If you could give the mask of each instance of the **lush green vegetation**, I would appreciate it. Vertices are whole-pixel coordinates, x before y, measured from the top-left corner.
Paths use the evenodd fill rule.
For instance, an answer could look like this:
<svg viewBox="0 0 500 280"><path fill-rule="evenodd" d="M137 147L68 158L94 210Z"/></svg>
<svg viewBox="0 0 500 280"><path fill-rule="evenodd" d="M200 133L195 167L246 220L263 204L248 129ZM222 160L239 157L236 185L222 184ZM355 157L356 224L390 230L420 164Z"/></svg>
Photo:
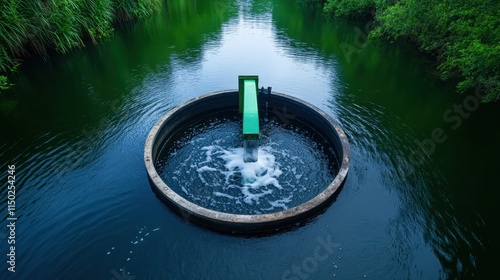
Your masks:
<svg viewBox="0 0 500 280"><path fill-rule="evenodd" d="M15 69L21 57L29 53L45 56L52 51L66 53L72 48L84 46L84 41L89 38L94 44L100 39L110 36L113 32L113 22L145 17L160 10L163 0L34 0L30 1L22 0L0 0L0 73L6 73ZM0 74L0 90L5 89L9 86L6 76Z"/></svg>
<svg viewBox="0 0 500 280"><path fill-rule="evenodd" d="M324 4L323 9L325 13L335 16L360 17L371 17L378 25L370 34L371 38L405 39L416 43L422 50L435 56L438 63L439 76L443 79L458 79L457 89L462 92L472 88L480 88L484 96L484 101L497 101L500 97L500 1L495 0L352 0L304 0Z"/></svg>

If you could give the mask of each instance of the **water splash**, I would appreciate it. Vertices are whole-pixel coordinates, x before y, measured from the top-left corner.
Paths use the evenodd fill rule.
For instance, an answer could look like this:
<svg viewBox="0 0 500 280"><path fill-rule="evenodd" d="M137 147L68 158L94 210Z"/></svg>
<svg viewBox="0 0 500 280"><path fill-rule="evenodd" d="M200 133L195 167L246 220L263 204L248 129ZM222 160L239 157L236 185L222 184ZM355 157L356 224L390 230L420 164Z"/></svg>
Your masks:
<svg viewBox="0 0 500 280"><path fill-rule="evenodd" d="M289 209L304 202L318 194L333 178L337 169L329 157L329 151L323 143L311 137L308 131L292 126L285 128L273 122L264 123L261 137L254 147L258 156L254 161L245 160L245 151L240 132L242 124L238 114L233 118L207 118L206 122L196 123L191 126L187 126L165 147L157 165L161 177L173 190L186 199L200 206L222 212L238 214L260 214L276 212Z"/></svg>
<svg viewBox="0 0 500 280"><path fill-rule="evenodd" d="M283 173L276 161L276 157L270 152L274 150L269 145L257 149L260 155L256 161L252 162L245 162L245 148L235 148L225 149L220 146L214 145L200 148L206 152L206 159L203 166L196 170L203 178L206 173L217 173L207 175L212 178L222 177L219 174L223 176L224 180L225 190L229 190L236 189L240 191L244 202L251 205L254 203L259 204L261 197L273 193L273 187L280 190L283 189L278 180ZM223 192L214 192L215 196L233 198L236 196ZM213 160L212 155L217 154L218 158L224 161ZM286 208L285 204L280 204L285 210Z"/></svg>
<svg viewBox="0 0 500 280"><path fill-rule="evenodd" d="M259 145L258 140L244 140L244 153L243 158L244 162L256 162L258 159L258 147Z"/></svg>

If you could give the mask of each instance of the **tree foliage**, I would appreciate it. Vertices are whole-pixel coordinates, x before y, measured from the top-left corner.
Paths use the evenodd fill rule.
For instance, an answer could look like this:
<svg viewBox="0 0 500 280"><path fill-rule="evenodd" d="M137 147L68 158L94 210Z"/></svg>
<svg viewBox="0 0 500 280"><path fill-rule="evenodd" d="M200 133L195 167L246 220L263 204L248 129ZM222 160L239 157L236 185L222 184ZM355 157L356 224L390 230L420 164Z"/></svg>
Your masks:
<svg viewBox="0 0 500 280"><path fill-rule="evenodd" d="M441 79L459 78L457 88L461 92L471 88L480 88L484 96L484 101L499 100L500 87L500 1L496 0L395 0L391 1L377 0L327 0L324 5L324 11L335 16L343 16L356 17L373 14L375 19L378 23L378 27L370 34L371 38L389 38L393 39L402 38L415 42L423 51L436 55Z"/></svg>
<svg viewBox="0 0 500 280"><path fill-rule="evenodd" d="M358 17L370 14L371 12L375 10L375 0L328 0L325 4L323 10L327 13L332 14L336 16Z"/></svg>

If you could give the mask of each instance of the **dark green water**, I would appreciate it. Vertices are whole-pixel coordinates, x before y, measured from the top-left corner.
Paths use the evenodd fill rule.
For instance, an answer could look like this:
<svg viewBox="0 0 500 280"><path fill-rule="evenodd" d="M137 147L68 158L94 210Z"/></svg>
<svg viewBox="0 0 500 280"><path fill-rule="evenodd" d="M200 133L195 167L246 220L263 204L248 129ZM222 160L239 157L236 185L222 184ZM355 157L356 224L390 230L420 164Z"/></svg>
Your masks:
<svg viewBox="0 0 500 280"><path fill-rule="evenodd" d="M365 23L329 21L310 8L297 6L295 1L276 0L204 1L170 1L162 14L122 27L114 38L64 56L54 56L48 63L36 58L26 59L11 91L0 96L0 165L2 169L0 249L0 279L365 279L482 279L497 272L495 260L500 249L498 218L500 135L494 122L499 118L497 104L475 104L474 91L464 95L454 94L454 84L440 82L432 76L432 62L407 46L366 43L364 37ZM352 152L351 169L344 188L331 207L308 224L289 232L264 237L246 238L221 235L189 223L169 210L153 193L149 185L143 162L143 145L150 128L166 111L193 97L216 90L236 88L239 74L258 74L262 85L301 98L325 110L343 126L350 140ZM7 205L8 165L15 165L16 186L15 273L8 271L9 236Z"/></svg>

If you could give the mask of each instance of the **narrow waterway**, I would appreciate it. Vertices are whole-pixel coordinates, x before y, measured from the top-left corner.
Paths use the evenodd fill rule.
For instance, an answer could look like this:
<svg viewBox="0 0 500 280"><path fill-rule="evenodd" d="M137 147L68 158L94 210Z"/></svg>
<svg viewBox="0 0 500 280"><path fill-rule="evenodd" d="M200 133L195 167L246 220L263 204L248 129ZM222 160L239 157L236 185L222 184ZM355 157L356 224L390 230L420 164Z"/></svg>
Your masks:
<svg viewBox="0 0 500 280"><path fill-rule="evenodd" d="M168 1L162 13L142 21L121 26L113 38L63 56L55 55L48 61L36 58L25 58L12 90L0 96L0 167L2 184L0 202L2 225L0 232L0 279L133 279L274 279L460 279L481 278L496 272L494 261L500 248L496 214L500 209L499 197L500 133L493 123L500 118L496 104L479 104L474 91L461 95L455 93L454 84L442 82L433 76L433 62L407 45L368 42L365 37L371 23L328 20L317 10L284 0ZM268 236L245 238L219 234L192 224L174 213L154 195L148 181L143 161L144 142L153 124L170 109L191 98L214 91L237 88L237 75L259 75L259 85L303 99L323 109L342 125L351 143L352 161L347 181L333 204L309 223L291 231ZM7 270L10 250L8 200L8 165L15 167L15 274Z"/></svg>

